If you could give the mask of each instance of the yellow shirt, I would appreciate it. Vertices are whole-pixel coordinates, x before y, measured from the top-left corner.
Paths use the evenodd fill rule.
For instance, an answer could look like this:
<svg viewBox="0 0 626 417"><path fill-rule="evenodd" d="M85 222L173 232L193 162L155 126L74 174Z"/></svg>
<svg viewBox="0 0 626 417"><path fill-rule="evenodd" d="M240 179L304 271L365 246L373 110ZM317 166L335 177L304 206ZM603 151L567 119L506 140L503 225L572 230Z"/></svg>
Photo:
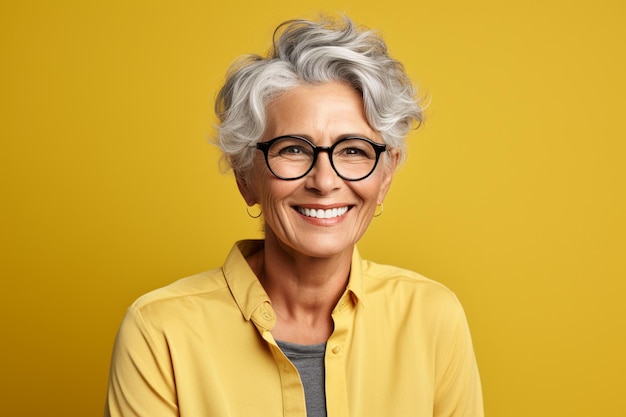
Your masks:
<svg viewBox="0 0 626 417"><path fill-rule="evenodd" d="M270 332L277 321L269 298L244 258L259 249L262 241L242 241L232 249L223 267L184 279L140 297L129 309L120 328L113 352L105 416L183 417L306 417L304 393L298 372L278 347ZM333 312L334 330L327 342L325 368L327 412L329 417L370 417L483 416L480 380L464 312L455 295L442 285L409 271L362 260L355 248L348 286Z"/></svg>

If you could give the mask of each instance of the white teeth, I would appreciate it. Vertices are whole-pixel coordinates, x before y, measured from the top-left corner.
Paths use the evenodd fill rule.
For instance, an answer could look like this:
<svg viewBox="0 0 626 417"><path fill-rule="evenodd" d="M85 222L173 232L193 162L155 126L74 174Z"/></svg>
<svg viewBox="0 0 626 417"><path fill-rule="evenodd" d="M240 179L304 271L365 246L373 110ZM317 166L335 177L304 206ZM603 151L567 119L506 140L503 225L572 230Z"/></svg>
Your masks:
<svg viewBox="0 0 626 417"><path fill-rule="evenodd" d="M344 207L322 210L324 209L314 209L304 208L298 207L298 211L302 214L308 217L318 218L322 219L326 218L327 219L333 218L344 215L348 211L348 207Z"/></svg>

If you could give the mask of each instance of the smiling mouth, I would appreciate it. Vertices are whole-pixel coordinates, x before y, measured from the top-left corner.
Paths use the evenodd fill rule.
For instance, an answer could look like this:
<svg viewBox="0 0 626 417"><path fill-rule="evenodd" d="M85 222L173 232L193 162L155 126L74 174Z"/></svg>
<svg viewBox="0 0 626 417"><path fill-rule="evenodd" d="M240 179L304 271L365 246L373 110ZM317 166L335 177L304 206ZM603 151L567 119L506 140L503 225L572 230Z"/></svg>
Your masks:
<svg viewBox="0 0 626 417"><path fill-rule="evenodd" d="M321 219L326 219L335 218L344 215L349 209L348 205L344 207L340 207L329 209L311 209L307 208L297 207L298 212L304 216L316 218Z"/></svg>

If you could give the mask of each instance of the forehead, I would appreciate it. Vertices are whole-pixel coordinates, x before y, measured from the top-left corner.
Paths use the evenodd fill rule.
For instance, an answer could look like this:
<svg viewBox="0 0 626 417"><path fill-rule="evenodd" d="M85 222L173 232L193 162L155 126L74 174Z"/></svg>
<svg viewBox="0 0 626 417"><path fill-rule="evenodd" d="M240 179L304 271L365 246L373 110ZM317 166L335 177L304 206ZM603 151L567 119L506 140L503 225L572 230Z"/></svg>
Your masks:
<svg viewBox="0 0 626 417"><path fill-rule="evenodd" d="M366 119L362 97L358 92L346 84L337 82L320 84L308 84L299 86L286 91L275 98L267 107L267 125L265 135L265 139L278 136L291 134L319 140L349 134L371 137L376 134Z"/></svg>

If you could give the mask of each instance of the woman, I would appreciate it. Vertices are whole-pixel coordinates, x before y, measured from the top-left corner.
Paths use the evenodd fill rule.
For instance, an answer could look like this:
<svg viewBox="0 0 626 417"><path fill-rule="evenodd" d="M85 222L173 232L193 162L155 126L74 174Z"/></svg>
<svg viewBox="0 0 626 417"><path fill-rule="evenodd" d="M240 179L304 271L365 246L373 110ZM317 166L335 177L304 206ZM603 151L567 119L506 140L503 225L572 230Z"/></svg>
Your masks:
<svg viewBox="0 0 626 417"><path fill-rule="evenodd" d="M239 417L316 416L357 417L450 416L483 416L480 383L464 312L450 290L413 272L361 260L355 246L382 205L395 170L405 153L404 138L421 114L412 86L400 64L388 55L383 40L371 31L359 29L347 18L342 21L289 21L279 27L272 52L265 58L255 56L242 59L232 67L215 105L219 119L218 142L235 174L239 189L248 206L259 205L263 215L265 240L237 242L222 267L177 282L139 298L129 309L117 337L112 362L106 416L235 416Z"/></svg>

